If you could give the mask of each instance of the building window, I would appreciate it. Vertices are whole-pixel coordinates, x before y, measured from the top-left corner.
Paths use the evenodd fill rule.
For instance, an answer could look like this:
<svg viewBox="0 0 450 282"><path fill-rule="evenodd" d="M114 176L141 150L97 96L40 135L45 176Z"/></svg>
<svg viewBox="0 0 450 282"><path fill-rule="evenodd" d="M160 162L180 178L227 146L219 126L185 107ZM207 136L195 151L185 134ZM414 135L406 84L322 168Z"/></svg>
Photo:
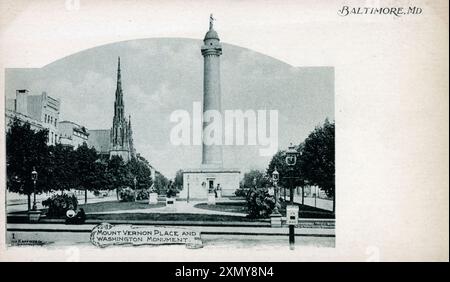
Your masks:
<svg viewBox="0 0 450 282"><path fill-rule="evenodd" d="M45 114L44 122L47 123L47 114Z"/></svg>

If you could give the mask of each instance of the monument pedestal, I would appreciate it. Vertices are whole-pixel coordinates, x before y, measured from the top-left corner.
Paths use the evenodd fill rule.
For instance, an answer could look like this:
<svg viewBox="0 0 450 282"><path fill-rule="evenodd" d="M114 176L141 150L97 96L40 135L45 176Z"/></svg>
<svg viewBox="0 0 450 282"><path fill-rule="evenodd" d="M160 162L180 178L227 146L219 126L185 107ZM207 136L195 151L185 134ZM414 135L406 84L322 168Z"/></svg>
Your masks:
<svg viewBox="0 0 450 282"><path fill-rule="evenodd" d="M219 183L220 191L217 190L218 196L224 197L235 196L235 192L239 187L240 175L240 171L236 169L216 168L202 168L200 169L191 169L183 171L183 188L179 195L179 199L186 199L207 200L209 191L215 189Z"/></svg>

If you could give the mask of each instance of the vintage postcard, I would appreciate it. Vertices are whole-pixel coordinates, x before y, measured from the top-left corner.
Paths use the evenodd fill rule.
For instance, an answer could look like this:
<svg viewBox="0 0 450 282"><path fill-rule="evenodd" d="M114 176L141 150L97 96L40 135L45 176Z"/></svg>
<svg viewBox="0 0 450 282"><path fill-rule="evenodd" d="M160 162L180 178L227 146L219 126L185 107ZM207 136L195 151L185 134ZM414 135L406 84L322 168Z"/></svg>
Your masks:
<svg viewBox="0 0 450 282"><path fill-rule="evenodd" d="M2 0L0 22L0 78L2 120L0 260L39 261L234 261L448 261L448 3L444 1L100 1L69 0L14 1Z"/></svg>

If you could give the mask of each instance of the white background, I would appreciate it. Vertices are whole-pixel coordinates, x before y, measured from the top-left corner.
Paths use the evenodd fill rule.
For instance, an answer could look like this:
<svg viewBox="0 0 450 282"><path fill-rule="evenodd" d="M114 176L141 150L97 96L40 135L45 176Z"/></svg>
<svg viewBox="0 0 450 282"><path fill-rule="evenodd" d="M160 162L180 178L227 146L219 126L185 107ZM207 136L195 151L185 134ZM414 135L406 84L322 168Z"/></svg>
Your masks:
<svg viewBox="0 0 450 282"><path fill-rule="evenodd" d="M256 261L279 260L287 261L308 260L370 260L448 260L448 1L311 1L192 1L5 1L1 2L0 25L0 68L13 67L39 67L78 51L108 43L136 38L167 37L202 38L211 11L215 15L217 28L227 38L225 42L244 47L272 56L295 66L334 66L336 75L336 161L337 211L336 248L297 248L294 252L264 248L249 251L245 249L211 251L207 248L193 251L180 247L168 248L157 252L155 248L115 248L100 250L95 248L57 249L35 248L31 257L29 248L5 249L3 232L1 238L0 260L68 260L73 259L86 260L122 260L128 257L134 260L241 260ZM424 9L421 15L397 17L386 15L354 15L342 17L336 13L343 5L378 7L408 7L410 4ZM0 209L2 214L1 229L5 227L3 194ZM0 155L4 158L4 135L0 135L2 150ZM4 71L0 76L0 88L4 90ZM1 172L5 169L3 160L0 164ZM3 105L0 110L4 118Z"/></svg>

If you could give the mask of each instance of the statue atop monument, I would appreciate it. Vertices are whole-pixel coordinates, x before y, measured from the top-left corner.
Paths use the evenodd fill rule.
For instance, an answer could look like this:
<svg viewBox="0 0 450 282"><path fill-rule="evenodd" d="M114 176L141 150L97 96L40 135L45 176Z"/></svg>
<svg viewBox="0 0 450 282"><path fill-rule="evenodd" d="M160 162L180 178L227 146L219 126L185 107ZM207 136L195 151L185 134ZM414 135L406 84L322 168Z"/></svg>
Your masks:
<svg viewBox="0 0 450 282"><path fill-rule="evenodd" d="M209 25L209 30L212 30L213 28L213 23L215 19L214 17L213 19L213 14L210 14Z"/></svg>

